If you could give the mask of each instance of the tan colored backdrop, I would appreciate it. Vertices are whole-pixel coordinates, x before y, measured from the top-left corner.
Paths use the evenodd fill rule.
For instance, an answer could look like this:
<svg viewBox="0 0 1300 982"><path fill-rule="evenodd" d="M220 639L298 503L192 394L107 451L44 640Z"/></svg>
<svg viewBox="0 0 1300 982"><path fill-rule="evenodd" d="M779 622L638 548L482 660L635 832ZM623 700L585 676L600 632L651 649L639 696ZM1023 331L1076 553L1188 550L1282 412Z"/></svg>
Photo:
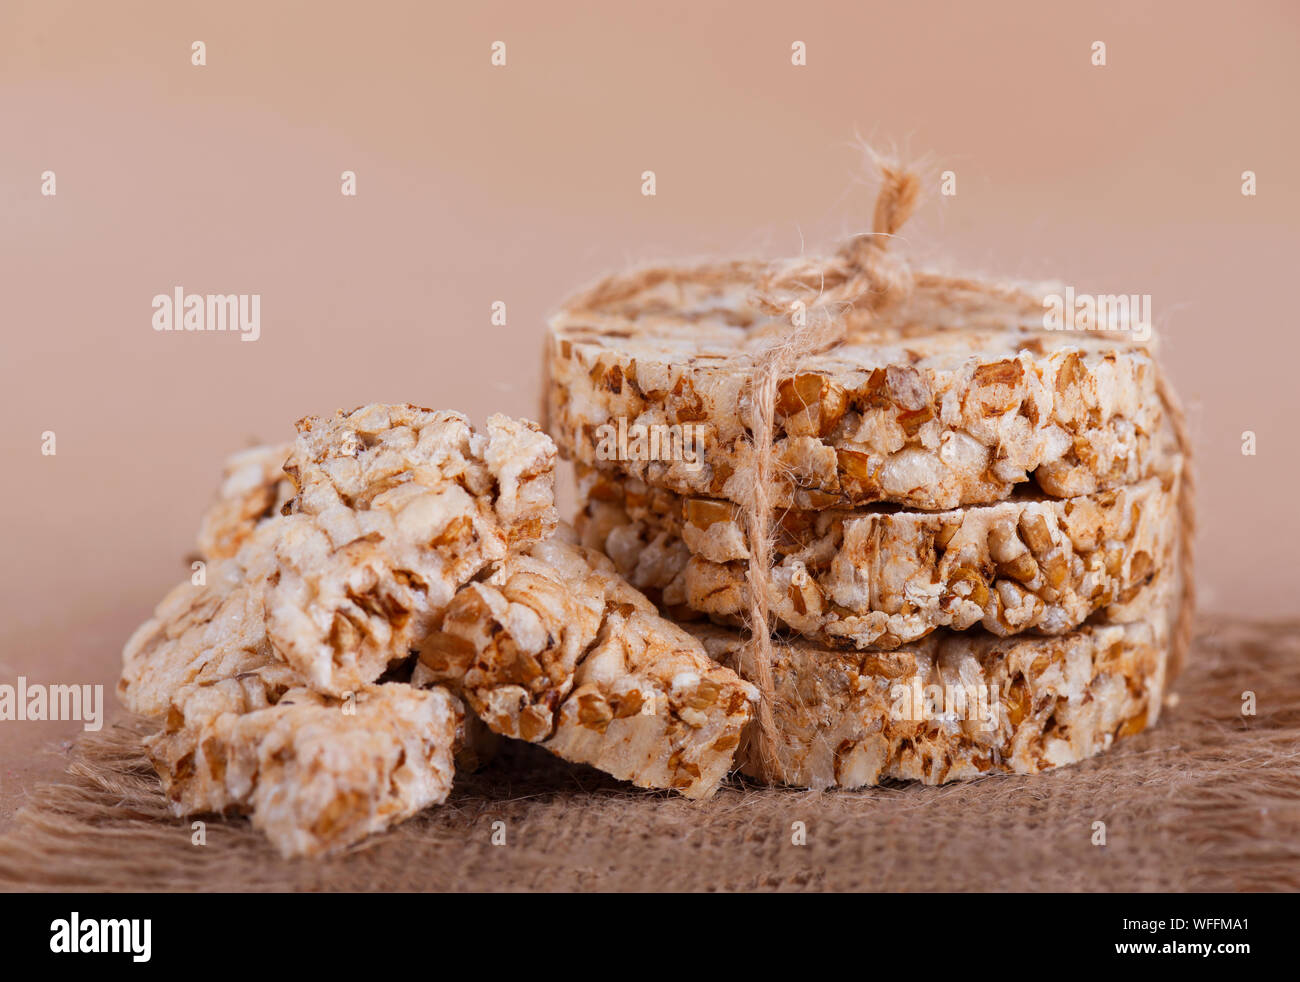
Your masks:
<svg viewBox="0 0 1300 982"><path fill-rule="evenodd" d="M1190 403L1200 454L1202 530L1200 575L1205 606L1263 616L1294 610L1297 370L1300 349L1292 312L1300 199L1296 178L1300 8L1292 3L1115 3L1074 10L1042 3L431 4L79 2L7 0L0 6L0 293L4 303L0 430L6 527L0 572L0 681L113 683L122 640L187 568L181 564L224 454L249 442L286 437L295 417L376 400L533 415L541 323L562 296L600 273L633 261L700 255L790 254L868 226L872 188L860 184L859 137L957 173L955 197L934 196L906 231L912 253L991 273L1064 278L1082 291L1150 293L1172 376ZM196 293L261 293L262 338L152 331L151 298L179 286ZM34 779L61 766L37 751L78 724L0 724L0 822ZM357 197L340 195L341 171L358 173ZM1258 196L1242 197L1242 171L1258 174ZM506 42L507 66L490 66L490 44ZM507 303L507 327L488 322L494 300ZM657 196L641 196L642 171L656 171ZM1241 455L1242 431L1257 433L1258 455ZM1091 43L1105 41L1108 65L1091 66ZM795 40L807 43L807 67L790 65ZM57 196L41 196L41 174L55 171ZM57 455L41 456L42 432L56 432ZM191 66L193 41L205 42L207 66Z"/></svg>

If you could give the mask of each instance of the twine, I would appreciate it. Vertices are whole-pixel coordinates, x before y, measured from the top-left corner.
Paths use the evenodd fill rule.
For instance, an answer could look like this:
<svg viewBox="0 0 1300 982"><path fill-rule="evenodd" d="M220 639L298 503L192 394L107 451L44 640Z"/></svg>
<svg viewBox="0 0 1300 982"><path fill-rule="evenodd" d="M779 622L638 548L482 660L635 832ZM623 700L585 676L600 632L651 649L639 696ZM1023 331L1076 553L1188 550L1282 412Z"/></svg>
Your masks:
<svg viewBox="0 0 1300 982"><path fill-rule="evenodd" d="M804 320L789 333L771 340L758 354L751 399L751 434L754 468L743 494L750 547L746 576L750 588L749 626L754 682L762 694L758 712L759 732L755 747L765 774L777 774L778 731L772 708L776 693L772 672L773 650L767 585L774 539L770 490L774 459L775 406L780 379L795 369L799 359L837 346L846 340L850 319L863 324L877 311L909 296L914 285L909 265L887 250L891 239L911 215L917 204L921 185L917 175L880 160L883 182L876 201L872 235L852 237L830 260L797 260L775 269L761 282L757 299L761 308L770 313L786 313L793 308ZM811 305L797 298L802 292L815 287L818 294Z"/></svg>
<svg viewBox="0 0 1300 982"><path fill-rule="evenodd" d="M750 596L748 615L753 682L761 692L755 750L766 774L779 775L776 750L780 735L774 719L773 641L768 588L775 538L770 492L775 468L775 411L780 381L795 374L801 359L833 349L887 308L921 295L936 307L960 310L968 321L1016 316L1038 320L1044 311L1042 299L1016 284L912 270L904 258L888 248L892 238L913 213L920 197L921 179L893 161L873 157L882 175L870 233L852 237L833 256L768 263L746 260L681 267L651 267L607 278L566 304L567 312L612 315L634 312L638 298L660 286L743 287L758 310L773 317L790 317L791 329L775 335L756 351L752 379L750 423L753 470L737 496L745 517L751 547L746 575ZM1168 416L1183 463L1179 504L1181 594L1178 615L1170 633L1169 679L1181 669L1192 638L1195 604L1193 568L1196 527L1192 443L1183 409L1158 362L1154 361L1156 390Z"/></svg>

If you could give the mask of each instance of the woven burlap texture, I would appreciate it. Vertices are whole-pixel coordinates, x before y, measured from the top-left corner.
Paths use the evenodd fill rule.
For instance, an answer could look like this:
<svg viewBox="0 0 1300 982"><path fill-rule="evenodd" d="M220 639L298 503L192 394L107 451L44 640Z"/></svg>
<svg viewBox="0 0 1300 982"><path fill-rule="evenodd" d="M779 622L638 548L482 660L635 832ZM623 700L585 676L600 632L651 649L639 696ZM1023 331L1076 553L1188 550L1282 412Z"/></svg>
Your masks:
<svg viewBox="0 0 1300 982"><path fill-rule="evenodd" d="M914 785L815 793L731 783L706 803L631 789L593 770L561 762L535 747L515 745L484 772L462 779L448 802L332 861L283 861L245 819L206 817L206 846L192 845L190 820L172 818L138 740L150 725L132 719L83 738L72 748L66 782L36 789L0 846L0 889L227 891L704 890L1296 890L1300 882L1300 622L1265 624L1202 618L1188 668L1175 684L1176 702L1155 727L1094 760L1039 776L997 776L935 788ZM1255 692L1258 715L1242 716L1243 692ZM1095 822L1105 822L1106 845L1093 845ZM806 829L806 845L796 845L797 822Z"/></svg>

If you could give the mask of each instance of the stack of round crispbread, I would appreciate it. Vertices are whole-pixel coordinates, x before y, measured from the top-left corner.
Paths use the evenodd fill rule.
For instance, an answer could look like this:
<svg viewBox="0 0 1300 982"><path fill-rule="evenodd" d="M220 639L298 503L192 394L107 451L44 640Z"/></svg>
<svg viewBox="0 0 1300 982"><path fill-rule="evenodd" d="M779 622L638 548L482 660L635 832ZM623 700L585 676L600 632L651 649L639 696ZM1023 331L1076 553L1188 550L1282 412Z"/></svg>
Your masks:
<svg viewBox="0 0 1300 982"><path fill-rule="evenodd" d="M893 777L936 783L998 770L1031 773L1090 757L1157 720L1167 678L1177 671L1190 618L1190 495L1182 417L1147 344L1125 325L1106 331L1048 331L1041 294L921 273L911 278L902 298L858 316L851 303L820 309L817 316L843 318L835 342L786 359L771 385L759 385L774 346L797 331L762 295L763 266L740 264L647 271L609 279L569 303L551 322L545 355L547 428L577 469L579 534L665 611L697 633L712 656L753 681L764 677L776 744L760 754L754 723L739 755L744 773L801 787L862 786ZM756 404L770 391L771 440L759 446ZM768 624L754 625L752 583L763 583ZM756 569L753 536L768 534L767 568ZM760 500L753 491L757 472L771 474ZM771 504L767 521L756 521L755 500Z"/></svg>

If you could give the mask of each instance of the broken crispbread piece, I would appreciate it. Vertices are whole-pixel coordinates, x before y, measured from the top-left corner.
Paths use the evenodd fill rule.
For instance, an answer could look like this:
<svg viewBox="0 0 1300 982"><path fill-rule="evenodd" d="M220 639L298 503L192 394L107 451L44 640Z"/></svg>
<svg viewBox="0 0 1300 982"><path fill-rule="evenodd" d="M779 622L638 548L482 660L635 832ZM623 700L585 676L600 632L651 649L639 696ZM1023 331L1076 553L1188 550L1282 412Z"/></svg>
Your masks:
<svg viewBox="0 0 1300 982"><path fill-rule="evenodd" d="M402 488L437 491L454 485L489 507L506 540L525 542L547 537L556 527L553 493L554 444L535 423L498 414L489 417L485 432L475 432L466 416L452 411L435 411L407 405L372 404L328 417L306 417L297 423L299 434L284 468L297 489L291 510L325 517L342 510L359 512L393 504L379 500ZM396 500L404 507L412 501L400 494Z"/></svg>
<svg viewBox="0 0 1300 982"><path fill-rule="evenodd" d="M146 740L146 747L176 815L234 810L250 813L253 825L263 831L285 857L333 853L447 798L454 772L453 755L462 712L459 702L442 688L420 690L399 682L366 687L344 702L301 688L290 689L272 703L256 679L237 677L192 691L184 703L170 710L166 730Z"/></svg>
<svg viewBox="0 0 1300 982"><path fill-rule="evenodd" d="M337 697L378 679L390 663L406 659L439 618L458 587L492 564L550 533L556 521L553 499L554 443L533 424L494 415L485 434L473 432L465 416L404 406L370 406L326 419L306 418L286 464L295 492L278 515L234 504L217 512L241 517L223 533L213 531L224 522L211 514L206 526L218 553L240 540L237 555L210 563L204 585L185 582L172 591L126 645L119 691L130 709L150 716L162 713L183 684L227 678L277 658L294 671L281 675ZM268 463L279 451L256 454L249 474L225 487L235 501L237 485L258 503L269 499L274 489Z"/></svg>
<svg viewBox="0 0 1300 982"><path fill-rule="evenodd" d="M489 420L486 435L473 432L464 416L399 406L371 406L325 420L303 420L301 438L288 454L295 479L290 498L270 462L281 458L283 448L262 448L234 458L215 506L204 521L209 563L201 579L176 586L126 644L120 692L129 709L148 715L162 714L181 688L262 668L282 679L281 689L304 682L337 697L380 676L390 663L409 657L413 643L461 585L489 564L543 536L554 526L552 442L532 424L498 416ZM283 500L286 514L268 513L266 502ZM216 559L237 543L235 555ZM332 664L333 653L341 647L340 664Z"/></svg>
<svg viewBox="0 0 1300 982"><path fill-rule="evenodd" d="M491 565L551 533L556 523L553 494L554 443L533 424L495 415L489 420L486 434L474 432L463 415L404 406L368 406L353 412L299 421L300 436L285 466L297 489L273 544L275 570L268 580L267 631L275 651L320 692L338 696L377 679L391 662L407 657L438 622L457 589Z"/></svg>
<svg viewBox="0 0 1300 982"><path fill-rule="evenodd" d="M675 788L688 797L709 797L729 770L741 732L752 716L758 692L734 673L711 662L695 639L659 615L651 603L619 577L608 559L565 541L568 531L506 561L489 579L464 586L448 608L440 630L432 633L421 648L414 684L445 684L458 693L492 730L542 745L564 759L592 765L641 787Z"/></svg>
<svg viewBox="0 0 1300 982"><path fill-rule="evenodd" d="M276 694L301 683L298 674L275 656L267 635L264 581L270 570L270 549L277 530L265 523L247 539L236 556L208 564L201 585L188 580L173 588L158 605L152 617L135 631L124 647L122 673L118 683L118 696L130 711L149 716L161 716L182 691L190 687L218 682L256 670Z"/></svg>
<svg viewBox="0 0 1300 982"><path fill-rule="evenodd" d="M290 443L252 447L231 455L223 465L223 475L216 499L202 516L197 542L198 549L202 558L209 561L233 557L261 522L279 513L294 493L293 485L282 468L293 447Z"/></svg>
<svg viewBox="0 0 1300 982"><path fill-rule="evenodd" d="M176 587L126 645L119 692L132 711L166 718L165 731L148 741L152 757L178 812L244 809L287 856L336 850L446 797L457 755L469 767L489 757L493 742L446 690L421 691L399 681L374 682L410 656L460 585L554 529L553 444L534 424L493 416L485 433L475 433L463 416L400 406L371 406L324 420L306 419L280 477L271 461L287 459L275 448L247 453L233 462L200 537L208 563L201 578Z"/></svg>

